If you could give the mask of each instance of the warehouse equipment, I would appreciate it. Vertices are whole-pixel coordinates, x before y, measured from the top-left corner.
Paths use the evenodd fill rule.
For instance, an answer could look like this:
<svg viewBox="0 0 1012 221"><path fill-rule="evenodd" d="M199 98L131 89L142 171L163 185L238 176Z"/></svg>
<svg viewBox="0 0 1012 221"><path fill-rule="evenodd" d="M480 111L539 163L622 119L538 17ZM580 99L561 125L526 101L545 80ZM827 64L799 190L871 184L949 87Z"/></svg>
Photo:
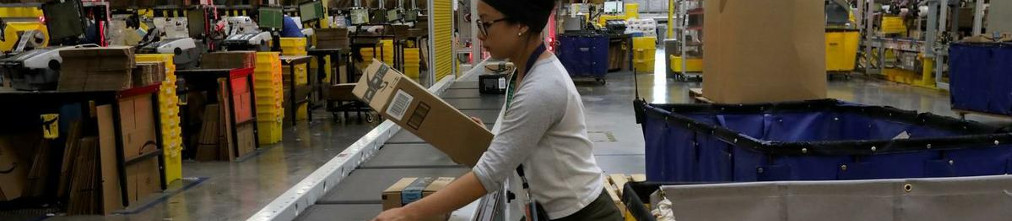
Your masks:
<svg viewBox="0 0 1012 221"><path fill-rule="evenodd" d="M174 54L173 63L181 70L196 68L199 63L200 57L203 52L202 48L198 46L196 41L193 38L186 37L180 38L168 39L142 44L138 50L138 53L151 54Z"/></svg>
<svg viewBox="0 0 1012 221"><path fill-rule="evenodd" d="M222 42L223 47L229 50L246 50L269 51L269 44L272 40L272 34L268 31L261 31L259 26L248 16L234 16L227 19L230 29L228 33L229 35Z"/></svg>
<svg viewBox="0 0 1012 221"><path fill-rule="evenodd" d="M200 56L205 52L208 44L197 39L204 39L209 22L205 10L199 9L189 10L186 17L171 17L170 15L174 13L182 14L181 10L165 9L164 11L156 10L156 16L153 20L154 27L149 31L137 48L138 54L174 54L173 62L179 70L193 69L197 68L200 60Z"/></svg>
<svg viewBox="0 0 1012 221"><path fill-rule="evenodd" d="M1012 182L1012 176L1004 175L991 176L870 180L828 181L794 181L727 183L655 182L630 182L626 184L622 200L631 215L627 220L649 221L662 220L654 215L665 214L676 220L712 220L716 221L745 220L774 221L789 217L800 220L980 220L1000 220L1011 215L1004 200L1004 191Z"/></svg>
<svg viewBox="0 0 1012 221"><path fill-rule="evenodd" d="M919 113L881 106L868 106L832 100L814 100L810 101L746 105L690 104L686 105L650 104L638 100L635 109L638 122L642 124L646 146L646 171L650 181L703 182L724 182L800 180L875 179L995 175L1007 173L1008 162L1012 157L1012 134L995 127L927 113Z"/></svg>
<svg viewBox="0 0 1012 221"><path fill-rule="evenodd" d="M1008 59L1012 58L1012 44L1006 43L952 43L949 48L950 61L949 61L951 101L952 109L964 117L968 113L978 113L999 115L1003 117L1012 116L1012 98L1006 95L1012 93L1012 85L1009 84L1008 75L1012 70L1008 65Z"/></svg>
<svg viewBox="0 0 1012 221"><path fill-rule="evenodd" d="M51 47L37 49L21 53L8 58L0 59L0 71L3 78L11 81L13 88L20 90L36 91L43 90L52 90L56 89L56 84L59 79L60 67L62 60L59 53L61 49L72 47Z"/></svg>
<svg viewBox="0 0 1012 221"><path fill-rule="evenodd" d="M605 75L607 74L609 65L609 39L607 36L598 34L564 34L559 37L559 45L557 51L557 55L560 61L566 69L570 76L575 78L580 77L585 77L592 78L602 84L606 83Z"/></svg>

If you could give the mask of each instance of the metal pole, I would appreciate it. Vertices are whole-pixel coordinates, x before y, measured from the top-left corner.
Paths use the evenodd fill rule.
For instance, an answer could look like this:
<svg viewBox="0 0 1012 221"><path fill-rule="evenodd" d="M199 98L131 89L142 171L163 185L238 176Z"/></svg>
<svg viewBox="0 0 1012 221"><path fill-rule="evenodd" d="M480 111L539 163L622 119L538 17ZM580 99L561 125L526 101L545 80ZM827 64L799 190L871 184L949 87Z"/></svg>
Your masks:
<svg viewBox="0 0 1012 221"><path fill-rule="evenodd" d="M984 14L984 0L976 0L974 19L973 28L973 36L977 36L982 34L982 25Z"/></svg>
<svg viewBox="0 0 1012 221"><path fill-rule="evenodd" d="M924 38L925 38L925 42L922 53L924 53L926 57L935 59L935 48L934 46L937 40L938 35L939 11L939 0L928 0L927 4L928 8L927 23L926 32Z"/></svg>
<svg viewBox="0 0 1012 221"><path fill-rule="evenodd" d="M867 74L872 68L872 64L877 63L872 58L872 48L873 38L875 34L873 29L875 8L874 7L875 2L868 0L861 0L865 6L864 19L864 23L862 27L864 28L866 46L865 48L866 72ZM883 56L880 53L879 56Z"/></svg>
<svg viewBox="0 0 1012 221"><path fill-rule="evenodd" d="M477 21L479 17L477 11L477 5L480 0L470 0L470 6L471 18L469 23L471 32L471 59L470 63L475 66L482 58L482 54L481 50L482 48L480 39L478 37L479 33L478 32ZM475 68L473 65L471 68Z"/></svg>
<svg viewBox="0 0 1012 221"><path fill-rule="evenodd" d="M681 61L680 59L681 71L681 77L686 77L687 71L687 67L686 60L689 58L686 54L687 40L687 30L688 20L687 11L686 7L688 3L683 0L680 0L678 12L679 12L679 16L680 42L680 53Z"/></svg>
<svg viewBox="0 0 1012 221"><path fill-rule="evenodd" d="M857 5L857 9L855 17L856 26L854 27L859 27L859 30L862 26L863 28L864 20L860 18L864 18L864 14L866 10L866 5L859 2ZM849 3L846 7L850 7Z"/></svg>
<svg viewBox="0 0 1012 221"><path fill-rule="evenodd" d="M667 22L668 24L666 36L668 36L668 38L672 38L675 23L674 22L674 16L676 0L669 0L668 3L668 13Z"/></svg>
<svg viewBox="0 0 1012 221"><path fill-rule="evenodd" d="M947 48L944 44L939 46L937 38L934 42L930 42L929 46L935 50L935 70L934 68L936 83L936 87L943 89L948 89L948 84L942 81L943 73L943 69L946 63L945 61L945 57L947 54L945 48ZM950 3L946 0L941 0L946 2L939 3L938 12L939 15L938 20L938 24L937 28L938 34L944 34L947 26L947 19Z"/></svg>

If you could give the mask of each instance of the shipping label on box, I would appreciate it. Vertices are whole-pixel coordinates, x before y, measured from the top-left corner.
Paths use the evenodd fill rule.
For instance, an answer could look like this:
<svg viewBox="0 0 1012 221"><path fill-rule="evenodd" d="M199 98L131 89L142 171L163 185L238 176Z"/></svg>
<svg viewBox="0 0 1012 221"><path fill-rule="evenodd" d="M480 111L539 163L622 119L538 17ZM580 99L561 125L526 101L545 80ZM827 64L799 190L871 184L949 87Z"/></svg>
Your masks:
<svg viewBox="0 0 1012 221"><path fill-rule="evenodd" d="M475 165L487 148L493 137L492 133L481 125L473 121L467 116L407 77L379 61L373 60L372 64L367 67L364 75L359 81L353 91L354 95L369 104L371 108L382 114L385 118L392 121L401 127L429 143L446 154L456 162L470 167Z"/></svg>
<svg viewBox="0 0 1012 221"><path fill-rule="evenodd" d="M425 177L419 178L410 177L403 178L382 192L382 200L383 210L398 208L426 197L444 188L454 181L455 177ZM446 220L449 214L440 216L423 218L423 220Z"/></svg>

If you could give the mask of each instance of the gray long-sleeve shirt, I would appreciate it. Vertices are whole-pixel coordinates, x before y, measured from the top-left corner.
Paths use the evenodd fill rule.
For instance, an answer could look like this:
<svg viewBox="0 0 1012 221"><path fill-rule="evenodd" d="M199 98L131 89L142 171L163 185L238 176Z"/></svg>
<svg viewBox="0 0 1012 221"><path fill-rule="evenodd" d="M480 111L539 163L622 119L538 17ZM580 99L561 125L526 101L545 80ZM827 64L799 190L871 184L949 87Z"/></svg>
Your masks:
<svg viewBox="0 0 1012 221"><path fill-rule="evenodd" d="M483 155L473 170L486 190L493 191L502 188L503 181L515 172L515 168L522 163L534 198L543 205L551 219L558 219L575 213L596 199L603 189L603 175L593 156L593 143L588 139L582 101L580 96L567 72L554 54L549 58L538 61L516 88L514 98L502 117L499 129L488 149Z"/></svg>

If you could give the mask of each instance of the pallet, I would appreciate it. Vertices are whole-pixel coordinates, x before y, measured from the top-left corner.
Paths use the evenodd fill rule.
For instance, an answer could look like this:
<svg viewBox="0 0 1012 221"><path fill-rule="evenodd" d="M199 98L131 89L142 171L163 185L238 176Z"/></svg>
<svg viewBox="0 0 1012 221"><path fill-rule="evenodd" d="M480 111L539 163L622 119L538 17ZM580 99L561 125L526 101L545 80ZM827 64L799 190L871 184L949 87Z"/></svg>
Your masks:
<svg viewBox="0 0 1012 221"><path fill-rule="evenodd" d="M966 115L971 114L972 114L991 117L997 118L1008 119L1012 119L1012 116L1008 115L1005 115L990 113L975 111L969 110L953 109L951 110L958 114L961 120L966 120Z"/></svg>
<svg viewBox="0 0 1012 221"><path fill-rule="evenodd" d="M697 103L710 104L714 103L712 101L704 97L702 93L702 88L691 88L689 89L689 93L690 97Z"/></svg>

